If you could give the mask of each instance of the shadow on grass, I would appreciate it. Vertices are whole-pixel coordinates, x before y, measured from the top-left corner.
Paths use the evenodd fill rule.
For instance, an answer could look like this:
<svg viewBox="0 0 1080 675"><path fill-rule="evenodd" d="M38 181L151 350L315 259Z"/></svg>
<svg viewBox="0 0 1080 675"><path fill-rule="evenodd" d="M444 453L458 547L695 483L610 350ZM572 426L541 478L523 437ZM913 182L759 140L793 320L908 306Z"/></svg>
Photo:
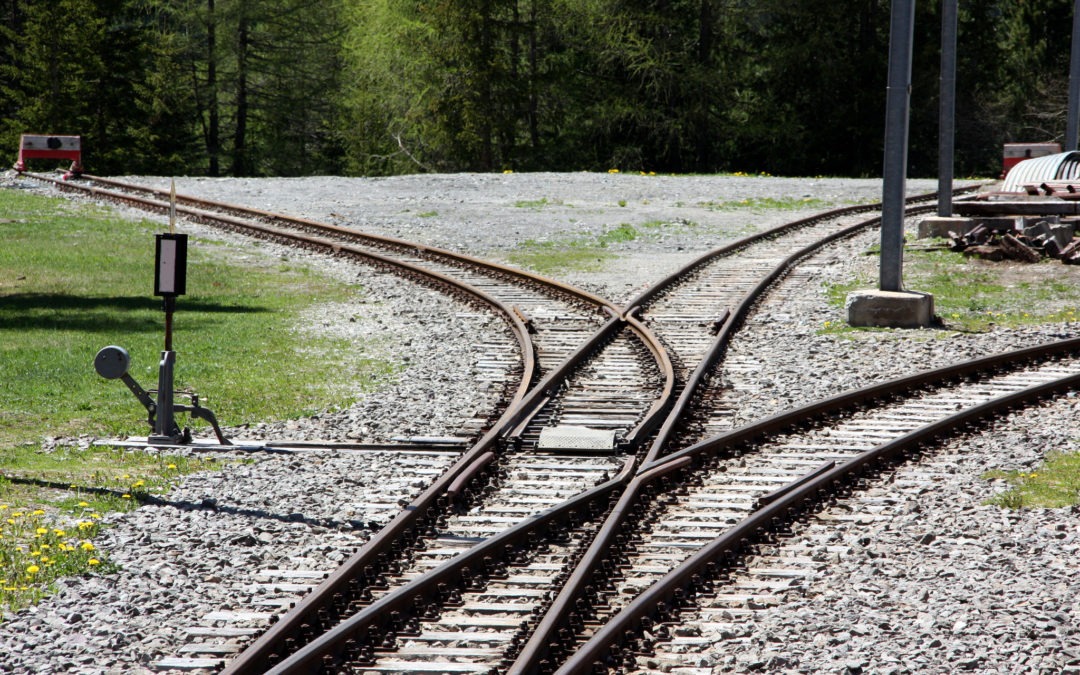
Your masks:
<svg viewBox="0 0 1080 675"><path fill-rule="evenodd" d="M183 511L201 511L221 513L250 518L271 520L288 523L300 523L310 526L334 529L366 529L377 530L381 527L378 523L355 520L345 522L307 516L300 513L276 513L269 511L219 503L213 499L207 498L200 501L172 500L144 493L136 493L131 496L137 503L142 504L173 508ZM73 484L69 482L60 482L22 476L4 475L4 479L12 483L65 491L73 490ZM129 492L123 490L100 487L76 486L81 493L120 498Z"/></svg>
<svg viewBox="0 0 1080 675"><path fill-rule="evenodd" d="M162 312L162 299L151 296L128 297L86 296L63 294L30 294L0 295L0 329L27 330L42 329L96 332L115 331L119 329L135 332L159 331L161 322L160 316L124 315L124 313L145 312ZM233 314L270 312L266 308L249 305L228 305L191 298L178 300L177 312Z"/></svg>

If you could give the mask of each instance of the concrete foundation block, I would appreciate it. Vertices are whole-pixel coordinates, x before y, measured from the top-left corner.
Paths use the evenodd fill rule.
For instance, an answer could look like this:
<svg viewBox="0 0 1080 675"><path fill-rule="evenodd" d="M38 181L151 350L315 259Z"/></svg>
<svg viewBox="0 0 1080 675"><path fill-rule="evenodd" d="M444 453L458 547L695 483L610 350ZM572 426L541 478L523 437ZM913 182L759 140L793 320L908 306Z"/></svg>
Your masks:
<svg viewBox="0 0 1080 675"><path fill-rule="evenodd" d="M849 325L864 327L925 328L932 325L934 317L933 297L931 294L912 291L891 291L868 290L851 292L848 296L846 303Z"/></svg>
<svg viewBox="0 0 1080 675"><path fill-rule="evenodd" d="M946 217L934 216L925 218L918 223L918 238L925 238L937 237L948 238L952 233L962 237L975 227L976 223L975 219L962 217Z"/></svg>

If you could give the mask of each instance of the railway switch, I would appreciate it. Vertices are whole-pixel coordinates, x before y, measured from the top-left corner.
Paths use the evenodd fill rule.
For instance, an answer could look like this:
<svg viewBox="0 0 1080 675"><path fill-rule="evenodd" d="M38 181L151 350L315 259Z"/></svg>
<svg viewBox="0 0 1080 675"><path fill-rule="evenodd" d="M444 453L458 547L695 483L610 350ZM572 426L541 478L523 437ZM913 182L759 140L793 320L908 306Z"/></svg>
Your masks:
<svg viewBox="0 0 1080 675"><path fill-rule="evenodd" d="M130 357L125 349L115 346L108 346L99 351L95 359L95 369L105 379L121 379L147 410L152 432L146 441L151 444L187 444L192 442L191 430L187 427L181 429L175 420L175 413L186 412L193 418L203 419L210 423L218 440L221 445L233 445L222 433L214 413L200 404L198 395L192 392L174 392L174 374L176 355L172 345L173 314L176 306L176 297L186 293L187 234L168 233L156 235L154 295L162 297L165 316L165 347L159 363L158 389L146 391L128 373ZM190 405L175 404L176 395L188 397ZM157 395L156 401L150 396L151 392ZM172 219L169 230L173 230Z"/></svg>
<svg viewBox="0 0 1080 675"><path fill-rule="evenodd" d="M161 392L156 390L146 390L129 374L130 356L126 350L118 346L107 346L99 351L95 357L94 364L97 373L105 379L120 379L131 391L148 412L148 422L155 433L148 438L148 442L191 443L191 429L185 427L181 430L173 418L166 426L158 415L159 403L162 399ZM174 412L186 412L193 418L202 419L210 423L220 444L233 445L223 434L213 412L207 408L201 406L197 394L190 392L170 392L169 400ZM189 398L191 405L182 405L172 404L172 397L178 394ZM164 357L163 352L162 369L168 359ZM151 394L158 394L158 402L154 400ZM167 364L171 370L172 363Z"/></svg>

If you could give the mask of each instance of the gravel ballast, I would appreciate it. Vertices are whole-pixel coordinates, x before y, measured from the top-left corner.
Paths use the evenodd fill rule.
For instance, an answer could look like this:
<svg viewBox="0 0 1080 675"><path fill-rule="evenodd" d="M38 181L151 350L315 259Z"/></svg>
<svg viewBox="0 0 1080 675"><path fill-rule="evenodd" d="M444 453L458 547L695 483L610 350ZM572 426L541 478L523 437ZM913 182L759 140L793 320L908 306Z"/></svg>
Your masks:
<svg viewBox="0 0 1080 675"><path fill-rule="evenodd" d="M1080 432L1077 398L1065 398L925 455L933 481L895 481L870 491L895 501L896 518L886 523L837 525L837 538L854 552L832 562L798 594L763 612L738 640L719 636L704 665L720 672L1080 672L1080 584L1075 578L1080 529L1076 508L1012 512L983 505L1003 484L981 478L988 469L1035 469L1049 450L1075 451ZM111 516L99 544L122 569L114 575L62 580L56 594L0 623L0 660L6 673L151 673L156 660L177 655L187 627L202 625L212 611L248 609L259 596L259 575L269 569L331 570L393 514L370 505L411 499L452 459L449 455L319 451L293 455L254 455L249 463L229 463L220 471L191 475L159 503ZM595 270L569 272L559 278L621 303L694 256L753 231L795 219L804 211L752 206L767 199L818 200L805 213L881 197L881 181L755 177L675 177L614 174L501 174L352 179L176 179L179 192L356 227L494 259L505 259L525 242L596 237L626 222L649 235L608 245L614 255ZM741 422L864 384L997 351L1080 334L1075 323L971 334L942 330L873 332L844 337L819 332L826 322L843 322L843 310L826 302L823 283L843 283L874 268L875 259L862 255L877 239L868 232L812 258L812 274L790 276L751 317L727 357L757 360L756 385L732 390ZM368 292L356 302L322 307L316 322L382 346L403 368L351 407L302 420L272 421L230 431L251 438L380 441L398 435L448 436L492 404L495 394L477 383L475 328L498 340L502 323L447 298L439 298L431 320L412 324L418 300L434 292L367 269L313 256L312 264L361 283ZM936 181L910 181L912 194L936 190ZM131 179L167 187L168 178ZM21 185L9 176L0 186Z"/></svg>

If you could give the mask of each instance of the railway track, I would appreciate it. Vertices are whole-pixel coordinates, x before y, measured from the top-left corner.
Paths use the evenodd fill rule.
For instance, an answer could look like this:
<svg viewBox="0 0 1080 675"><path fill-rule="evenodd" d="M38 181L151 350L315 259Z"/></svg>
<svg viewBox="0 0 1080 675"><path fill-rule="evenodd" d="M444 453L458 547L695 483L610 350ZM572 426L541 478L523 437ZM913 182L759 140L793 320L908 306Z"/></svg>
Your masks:
<svg viewBox="0 0 1080 675"><path fill-rule="evenodd" d="M613 468L609 460L584 461L573 458L550 459L567 441L550 442L537 454L544 430L595 428L605 433L607 454L623 453L653 424L673 388L667 356L649 331L632 318L622 318L599 298L547 280L447 252L262 212L244 215L244 208L179 198L184 216L273 239L394 265L448 284L452 281L499 307L514 327L527 325L532 341L523 350L527 364L535 348L539 374L521 377L524 385L540 380L527 396L522 385L502 416L472 448L346 563L236 660L235 668L256 668L282 643L301 644L310 638L312 621L331 626L336 616L376 598L384 592L499 529L587 487ZM169 208L160 191L146 191L108 181L109 189L80 187L96 197L123 201L158 210ZM195 642L184 647L188 656L163 662L162 667L200 667L220 663L220 646ZM292 576L307 576L303 583L276 585L297 594L309 589L319 570L294 570ZM266 612L238 613L236 619L266 622ZM221 638L216 631L199 631L194 637ZM67 182L58 184L64 189L80 189ZM519 344L525 344L525 333L518 330ZM336 596L332 608L322 598ZM236 629L249 634L251 627L245 624ZM342 601L348 588L357 593ZM287 607L287 597L278 600Z"/></svg>
<svg viewBox="0 0 1080 675"><path fill-rule="evenodd" d="M319 610L286 614L305 617L279 645L231 662L226 672L427 672L552 671L567 658L568 645L581 644L584 657L570 656L567 668L628 665L630 658L598 643L608 635L603 623L618 624L637 602L623 603L642 590L644 598L691 554L724 531L754 517L775 486L784 484L820 458L805 452L785 468L783 450L765 462L765 475L742 466L718 468L719 445L709 441L671 452L722 429L701 403L717 399L698 386L721 358L725 345L763 291L815 248L872 226L875 221L854 219L861 208L790 224L709 253L619 311L606 308L611 319L572 355L564 351L561 371L522 396L522 412L501 427L500 451L476 456L458 475L455 485L441 487L442 510L412 521L413 533L403 540L386 540L360 576L324 581L301 605L335 605L335 618L311 619ZM542 431L560 426L613 428L616 452L602 459L566 457L560 447L542 449ZM726 493L685 490L680 477L708 471L705 482L742 475ZM634 545L639 531L656 534L655 555L635 558L608 550ZM539 489L548 500L525 507L507 502ZM512 479L548 470L576 474L566 483L553 476ZM682 395L659 432L655 433L676 392ZM828 461L844 467L862 460L838 455ZM361 599L341 597L340 586L354 586ZM620 363L647 363L649 355L656 368L626 368ZM706 422L684 423L694 406ZM289 657L284 642L308 644ZM648 453L637 453L640 443L651 442ZM637 505L659 503L658 512ZM389 549L401 555L389 562Z"/></svg>
<svg viewBox="0 0 1080 675"><path fill-rule="evenodd" d="M603 672L644 668L657 660L692 665L691 647L706 642L678 635L679 609L699 595L711 602L699 610L708 615L716 607L734 622L772 601L772 596L807 574L803 561L779 561L760 554L751 566L746 557L753 544L790 527L789 522L838 494L847 494L900 460L981 419L1075 389L1080 382L1080 340L1072 340L953 366L857 390L737 429L641 467L634 478L631 460L618 476L536 517L510 527L360 611L265 672ZM539 577L528 569L549 571L552 560L585 558L567 547L580 549L615 499L614 513L623 514L617 545L607 550L586 584L587 594L557 616L555 639L538 650L521 636L538 634L555 614L539 615L536 599L583 569L563 569L554 577Z"/></svg>
<svg viewBox="0 0 1080 675"><path fill-rule="evenodd" d="M465 672L483 672L499 668L500 656L504 663L530 631L529 622L521 619L537 613L544 605L533 600L537 589L522 589L523 596L514 596L512 590L501 585L498 589L503 602L468 605L474 611L496 612L504 615L479 624L493 626L498 623L503 631L497 639L485 631L481 641L492 640L497 646L479 644L462 636L479 631L476 617L453 613L458 630L449 632L443 623L421 629L421 619L414 617L411 623L400 618L403 614L401 605L377 605L356 616L367 617L345 622L345 628L332 633L351 635L344 641L353 643L353 647L327 646L334 643L333 637L315 641L306 649L279 665L274 672L305 672L316 666L312 659L334 662L340 659L356 658L360 670L376 672L403 672L451 670ZM415 589L414 602L424 607L423 615L438 622L448 609L438 609L445 597L433 597ZM767 279L776 279L775 268L780 267L774 257L761 256L768 261L765 265L751 268L751 279L761 276L761 269L767 270ZM487 585L471 575L467 582L483 599ZM564 566L559 577L544 579L547 588L556 588L569 570ZM809 235L806 240L831 240L836 233L829 231L824 238L818 231ZM841 227L842 234L865 228L869 223L860 223L855 228ZM382 624L380 617L397 616L400 623ZM587 537L576 541L579 552L587 541ZM535 553L525 555L518 551L519 557L530 560ZM355 637L366 631L370 633L364 640ZM787 265L792 255L779 258ZM703 324L699 316L693 320L699 326Z"/></svg>
<svg viewBox="0 0 1080 675"><path fill-rule="evenodd" d="M784 532L835 495L859 489L895 463L909 459L946 436L1008 411L1074 390L1080 382L1080 340L1070 340L981 359L853 391L729 431L643 466L613 511L621 517L605 525L621 529L625 540L602 550L596 567L579 568L590 589L572 612L549 622L557 639L529 645L509 672L559 672L633 671L659 659L668 665L693 668L693 653L704 644L674 630L684 606L704 617L728 616L733 623L774 601L774 596L806 576L811 559L780 561L763 553L749 562L754 542L768 544L770 536ZM703 606L693 605L700 594Z"/></svg>

